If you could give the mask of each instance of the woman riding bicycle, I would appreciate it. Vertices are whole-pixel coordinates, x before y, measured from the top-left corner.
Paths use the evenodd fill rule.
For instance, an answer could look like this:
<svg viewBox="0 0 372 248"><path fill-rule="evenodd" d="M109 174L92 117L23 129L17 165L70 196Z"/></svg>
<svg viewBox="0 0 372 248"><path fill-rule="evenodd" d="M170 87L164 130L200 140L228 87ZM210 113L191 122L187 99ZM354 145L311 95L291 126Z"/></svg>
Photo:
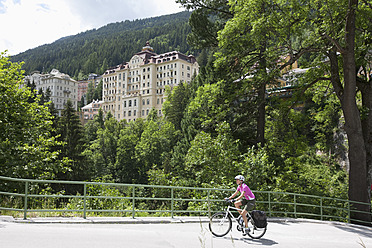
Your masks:
<svg viewBox="0 0 372 248"><path fill-rule="evenodd" d="M244 176L240 175L235 176L236 182L237 186L238 185L237 189L234 194L233 194L228 198L226 199L230 200L237 196L240 192L240 195L236 198L234 203L235 207L240 209L241 206L245 206L243 210L244 211L239 211L244 221L245 227L245 232L243 233L247 234L249 231L248 225L247 216L246 217L247 212L253 209L255 205L255 197L251 190L250 189L244 182Z"/></svg>

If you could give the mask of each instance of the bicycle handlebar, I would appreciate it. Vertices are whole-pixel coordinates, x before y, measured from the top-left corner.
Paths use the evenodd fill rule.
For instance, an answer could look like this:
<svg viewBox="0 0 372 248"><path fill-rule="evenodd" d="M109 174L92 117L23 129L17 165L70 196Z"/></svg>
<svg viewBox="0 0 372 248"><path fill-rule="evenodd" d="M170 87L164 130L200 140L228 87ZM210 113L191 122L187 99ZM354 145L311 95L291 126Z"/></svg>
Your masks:
<svg viewBox="0 0 372 248"><path fill-rule="evenodd" d="M237 200L233 199L225 198L224 201L227 203L233 203Z"/></svg>

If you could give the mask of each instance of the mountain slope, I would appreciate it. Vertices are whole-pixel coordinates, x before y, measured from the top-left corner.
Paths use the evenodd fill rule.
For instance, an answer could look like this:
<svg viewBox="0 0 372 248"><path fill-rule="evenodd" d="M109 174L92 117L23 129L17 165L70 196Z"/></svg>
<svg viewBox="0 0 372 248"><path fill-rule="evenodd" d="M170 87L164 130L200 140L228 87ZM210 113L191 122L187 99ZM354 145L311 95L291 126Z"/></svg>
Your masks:
<svg viewBox="0 0 372 248"><path fill-rule="evenodd" d="M160 53L175 50L185 53L191 52L186 40L187 35L191 32L188 22L191 13L187 12L180 12L180 13L145 19L132 21L127 21L109 24L98 29L91 30L72 36L62 38L50 44L43 45L16 55L11 58L12 62L25 61L23 68L27 74L35 70L47 72L55 68L76 78L80 78L84 75L91 73L95 73L102 74L108 67L116 65L129 60L134 54L140 51L148 40L156 53Z"/></svg>

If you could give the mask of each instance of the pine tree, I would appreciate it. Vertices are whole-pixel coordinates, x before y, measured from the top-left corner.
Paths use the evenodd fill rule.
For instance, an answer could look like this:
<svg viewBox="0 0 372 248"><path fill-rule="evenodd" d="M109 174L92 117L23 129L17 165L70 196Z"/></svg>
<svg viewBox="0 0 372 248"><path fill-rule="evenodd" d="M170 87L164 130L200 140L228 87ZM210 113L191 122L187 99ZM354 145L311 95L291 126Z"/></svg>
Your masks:
<svg viewBox="0 0 372 248"><path fill-rule="evenodd" d="M78 116L77 117L76 112L73 108L72 102L68 100L63 111L58 124L58 132L60 141L64 142L64 144L61 148L61 156L68 158L70 161L70 172L64 175L59 174L59 179L78 180L85 180L89 179L89 171L85 163L84 156L81 154L84 150L84 137L83 128Z"/></svg>

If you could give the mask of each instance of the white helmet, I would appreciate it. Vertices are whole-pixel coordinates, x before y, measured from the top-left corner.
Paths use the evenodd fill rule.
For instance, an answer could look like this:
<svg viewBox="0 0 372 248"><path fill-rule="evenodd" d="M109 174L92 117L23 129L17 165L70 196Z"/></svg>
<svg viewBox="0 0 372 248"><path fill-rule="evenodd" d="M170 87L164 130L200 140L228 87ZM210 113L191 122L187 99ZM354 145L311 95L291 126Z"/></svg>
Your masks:
<svg viewBox="0 0 372 248"><path fill-rule="evenodd" d="M245 177L244 179L244 176L240 175L238 175L234 178L242 181L244 181Z"/></svg>

